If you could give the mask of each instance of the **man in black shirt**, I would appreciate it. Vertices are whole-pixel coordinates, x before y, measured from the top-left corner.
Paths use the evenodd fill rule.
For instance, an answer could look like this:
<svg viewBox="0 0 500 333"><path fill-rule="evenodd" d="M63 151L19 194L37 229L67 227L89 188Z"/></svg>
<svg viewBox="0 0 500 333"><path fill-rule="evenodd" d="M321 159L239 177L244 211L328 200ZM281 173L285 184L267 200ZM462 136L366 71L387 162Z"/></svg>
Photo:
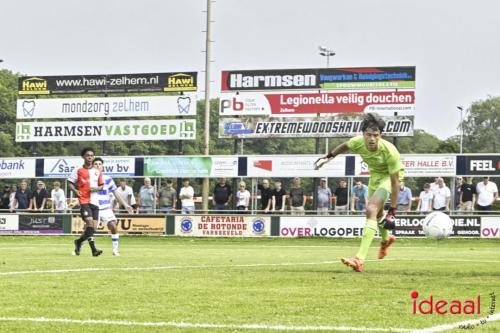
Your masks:
<svg viewBox="0 0 500 333"><path fill-rule="evenodd" d="M269 185L269 181L268 179L264 179L262 183L263 184L258 184L258 190L260 190L261 194L261 210L262 210L266 213L270 212L271 207L272 199L271 201L272 191Z"/></svg>
<svg viewBox="0 0 500 333"><path fill-rule="evenodd" d="M5 184L1 199L0 208L1 209L5 209L5 210L9 209L10 197L10 186Z"/></svg>
<svg viewBox="0 0 500 333"><path fill-rule="evenodd" d="M347 183L345 180L341 180L339 184L339 187L337 187L334 193L335 197L334 196L335 204L335 212L338 213L342 214L348 211L348 207L347 203L348 199L348 194Z"/></svg>
<svg viewBox="0 0 500 333"><path fill-rule="evenodd" d="M27 210L25 209L31 210L33 202L32 201L33 196L31 190L27 188L27 182L26 180L22 180L20 184L20 188L17 190L12 207L11 206L11 211L14 209L12 208L17 206L17 209L22 210Z"/></svg>
<svg viewBox="0 0 500 333"><path fill-rule="evenodd" d="M34 211L42 212L46 207L46 201L48 197L48 194L45 188L45 186L43 182L39 181L37 183L37 188L32 192L33 194L33 207Z"/></svg>
<svg viewBox="0 0 500 333"><path fill-rule="evenodd" d="M226 184L226 178L219 178L218 183L215 185L213 193L213 204L214 208L218 214L224 213L225 209L226 211L233 193L229 184Z"/></svg>
<svg viewBox="0 0 500 333"><path fill-rule="evenodd" d="M465 212L471 212L474 210L474 206L476 201L476 184L473 183L473 178L471 177L467 177L467 182L462 184L460 194L460 211Z"/></svg>
<svg viewBox="0 0 500 333"><path fill-rule="evenodd" d="M279 211L282 215L285 209L286 197L286 191L281 187L282 185L280 181L276 181L275 184L275 188L272 192L272 210L274 211Z"/></svg>

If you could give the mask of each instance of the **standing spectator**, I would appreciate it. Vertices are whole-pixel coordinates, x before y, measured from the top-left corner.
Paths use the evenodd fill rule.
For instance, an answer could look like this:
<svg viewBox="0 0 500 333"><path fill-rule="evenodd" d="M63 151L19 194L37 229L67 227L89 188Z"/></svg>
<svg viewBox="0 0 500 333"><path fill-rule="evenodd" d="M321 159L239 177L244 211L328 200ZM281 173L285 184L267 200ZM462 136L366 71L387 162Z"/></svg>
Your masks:
<svg viewBox="0 0 500 333"><path fill-rule="evenodd" d="M456 212L457 211L460 209L460 201L463 182L463 178L459 176L460 177L456 177L455 189L454 194L454 203L453 208Z"/></svg>
<svg viewBox="0 0 500 333"><path fill-rule="evenodd" d="M397 210L405 213L409 213L411 209L412 197L411 189L405 186L405 185L404 181L400 181L400 189L398 197L397 208Z"/></svg>
<svg viewBox="0 0 500 333"><path fill-rule="evenodd" d="M434 189L433 194L434 198L433 199L433 210L438 211L449 211L450 207L450 202L451 192L449 188L444 184L444 180L440 177L439 176L438 182L438 186Z"/></svg>
<svg viewBox="0 0 500 333"><path fill-rule="evenodd" d="M150 177L146 177L144 180L144 185L139 189L138 206L137 213L152 214L155 203L156 192L154 186L152 186Z"/></svg>
<svg viewBox="0 0 500 333"><path fill-rule="evenodd" d="M137 210L136 200L133 191L132 187L130 187L127 183L125 179L121 179L120 182L120 186L116 189L115 193L120 196L127 205L133 207ZM118 200L114 200L115 204L114 205L115 210L117 210L121 212L126 211L126 207L122 206L119 202Z"/></svg>
<svg viewBox="0 0 500 333"><path fill-rule="evenodd" d="M483 182L478 183L476 187L477 197L477 207L478 211L487 212L491 212L493 204L494 204L498 197L498 189L496 183L489 181L489 177L483 177Z"/></svg>
<svg viewBox="0 0 500 333"><path fill-rule="evenodd" d="M52 212L60 213L64 213L66 209L66 197L64 191L61 189L59 180L53 183L54 187L51 192Z"/></svg>
<svg viewBox="0 0 500 333"><path fill-rule="evenodd" d="M335 198L334 196L335 204L335 212L338 213L342 214L347 212L348 210L348 194L347 182L344 180L340 180L339 185L340 186L335 189Z"/></svg>
<svg viewBox="0 0 500 333"><path fill-rule="evenodd" d="M264 179L262 183L263 184L258 184L258 190L260 190L261 194L261 209L265 212L263 213L267 213L270 211L271 207L272 200L271 199L272 195L272 191L269 185L269 181L268 179Z"/></svg>
<svg viewBox="0 0 500 333"><path fill-rule="evenodd" d="M14 201L17 199L15 199L17 191L17 186L15 185L11 185L10 189L9 200L9 207L10 211L13 211L17 209L18 207L16 202Z"/></svg>
<svg viewBox="0 0 500 333"><path fill-rule="evenodd" d="M439 179L441 179L441 177L435 177L434 182L430 184L430 189L433 194L436 194L434 193L439 187Z"/></svg>
<svg viewBox="0 0 500 333"><path fill-rule="evenodd" d="M430 212L432 210L433 194L429 187L431 187L429 183L425 183L424 186L424 190L420 193L419 197L419 201L417 207L417 211L421 213L422 214L426 214Z"/></svg>
<svg viewBox="0 0 500 333"><path fill-rule="evenodd" d="M237 202L237 210L242 211L248 211L249 204L250 200L250 192L246 189L246 185L244 181L241 181L239 185L239 190L236 194Z"/></svg>
<svg viewBox="0 0 500 333"><path fill-rule="evenodd" d="M182 214L187 214L194 213L195 209L195 206L193 198L194 196L194 191L193 187L191 187L189 183L189 179L183 179L183 186L180 191L179 194L179 198L181 199L182 209Z"/></svg>
<svg viewBox="0 0 500 333"><path fill-rule="evenodd" d="M465 212L472 212L474 209L475 204L476 200L476 186L473 182L473 177L467 177L467 181L462 185L460 196L460 211Z"/></svg>
<svg viewBox="0 0 500 333"><path fill-rule="evenodd" d="M4 188L1 198L0 209L2 210L6 210L10 208L10 204L9 206L10 200L10 187L9 185L5 185Z"/></svg>
<svg viewBox="0 0 500 333"><path fill-rule="evenodd" d="M328 215L328 213L331 208L331 200L332 194L330 189L327 185L327 179L325 178L321 178L320 181L320 186L318 186L317 191L317 214L320 215Z"/></svg>
<svg viewBox="0 0 500 333"><path fill-rule="evenodd" d="M291 215L305 215L305 209L304 207L307 199L303 189L300 183L300 178L297 177L293 179L292 186L289 193L290 195L290 203Z"/></svg>
<svg viewBox="0 0 500 333"><path fill-rule="evenodd" d="M11 211L13 211L15 206L16 208L14 209L25 210L30 210L32 209L33 201L33 196L32 191L26 186L28 186L26 180L22 180L20 184L20 189L17 190L15 196L13 204L11 208Z"/></svg>
<svg viewBox="0 0 500 333"><path fill-rule="evenodd" d="M46 203L48 196L48 194L45 188L45 184L41 181L39 181L38 180L36 189L33 192L33 207L34 211L42 212L46 207Z"/></svg>
<svg viewBox="0 0 500 333"><path fill-rule="evenodd" d="M159 197L160 211L162 213L169 213L176 210L175 209L177 200L177 192L173 187L173 183L170 179L166 181L165 186L160 189Z"/></svg>
<svg viewBox="0 0 500 333"><path fill-rule="evenodd" d="M353 188L352 193L351 211L364 212L366 209L366 204L368 200L367 198L368 196L368 187L360 180L358 180Z"/></svg>
<svg viewBox="0 0 500 333"><path fill-rule="evenodd" d="M226 178L219 178L217 183L214 188L213 195L213 204L214 208L218 214L223 214L225 210L227 210L230 201L232 196L232 190L230 185L226 183Z"/></svg>
<svg viewBox="0 0 500 333"><path fill-rule="evenodd" d="M285 208L286 198L286 192L282 187L282 185L280 181L276 181L274 190L272 192L272 210L275 211L284 212Z"/></svg>

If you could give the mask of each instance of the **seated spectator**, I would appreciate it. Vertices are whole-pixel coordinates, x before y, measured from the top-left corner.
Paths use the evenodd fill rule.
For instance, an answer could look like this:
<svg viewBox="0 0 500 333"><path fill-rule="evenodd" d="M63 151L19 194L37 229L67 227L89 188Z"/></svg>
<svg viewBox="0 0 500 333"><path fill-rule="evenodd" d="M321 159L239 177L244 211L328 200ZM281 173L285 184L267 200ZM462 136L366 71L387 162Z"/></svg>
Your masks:
<svg viewBox="0 0 500 333"><path fill-rule="evenodd" d="M61 189L59 181L55 181L53 185L54 187L51 192L52 212L60 213L64 213L66 209L66 197L64 191Z"/></svg>

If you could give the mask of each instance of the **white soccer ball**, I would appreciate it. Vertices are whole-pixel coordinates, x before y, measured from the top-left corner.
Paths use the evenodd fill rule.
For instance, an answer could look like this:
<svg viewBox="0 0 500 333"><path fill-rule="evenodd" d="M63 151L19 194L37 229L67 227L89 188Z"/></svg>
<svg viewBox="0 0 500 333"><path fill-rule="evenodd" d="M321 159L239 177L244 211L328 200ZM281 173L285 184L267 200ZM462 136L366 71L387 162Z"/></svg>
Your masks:
<svg viewBox="0 0 500 333"><path fill-rule="evenodd" d="M430 238L441 239L449 237L453 232L453 222L450 217L446 214L440 211L436 211L427 215L424 220L422 226L425 235Z"/></svg>

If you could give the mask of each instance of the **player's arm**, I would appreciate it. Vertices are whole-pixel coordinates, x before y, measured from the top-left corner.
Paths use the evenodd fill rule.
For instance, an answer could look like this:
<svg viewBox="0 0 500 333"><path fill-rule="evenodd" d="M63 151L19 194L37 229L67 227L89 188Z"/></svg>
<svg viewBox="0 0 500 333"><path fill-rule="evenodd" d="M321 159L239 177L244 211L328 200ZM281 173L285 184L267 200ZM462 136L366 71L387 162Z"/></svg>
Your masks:
<svg viewBox="0 0 500 333"><path fill-rule="evenodd" d="M338 155L347 152L349 149L347 142L345 142L341 144L332 149L330 153L324 156L317 159L314 164L315 164L315 168L316 170L320 169L323 165L327 163Z"/></svg>

